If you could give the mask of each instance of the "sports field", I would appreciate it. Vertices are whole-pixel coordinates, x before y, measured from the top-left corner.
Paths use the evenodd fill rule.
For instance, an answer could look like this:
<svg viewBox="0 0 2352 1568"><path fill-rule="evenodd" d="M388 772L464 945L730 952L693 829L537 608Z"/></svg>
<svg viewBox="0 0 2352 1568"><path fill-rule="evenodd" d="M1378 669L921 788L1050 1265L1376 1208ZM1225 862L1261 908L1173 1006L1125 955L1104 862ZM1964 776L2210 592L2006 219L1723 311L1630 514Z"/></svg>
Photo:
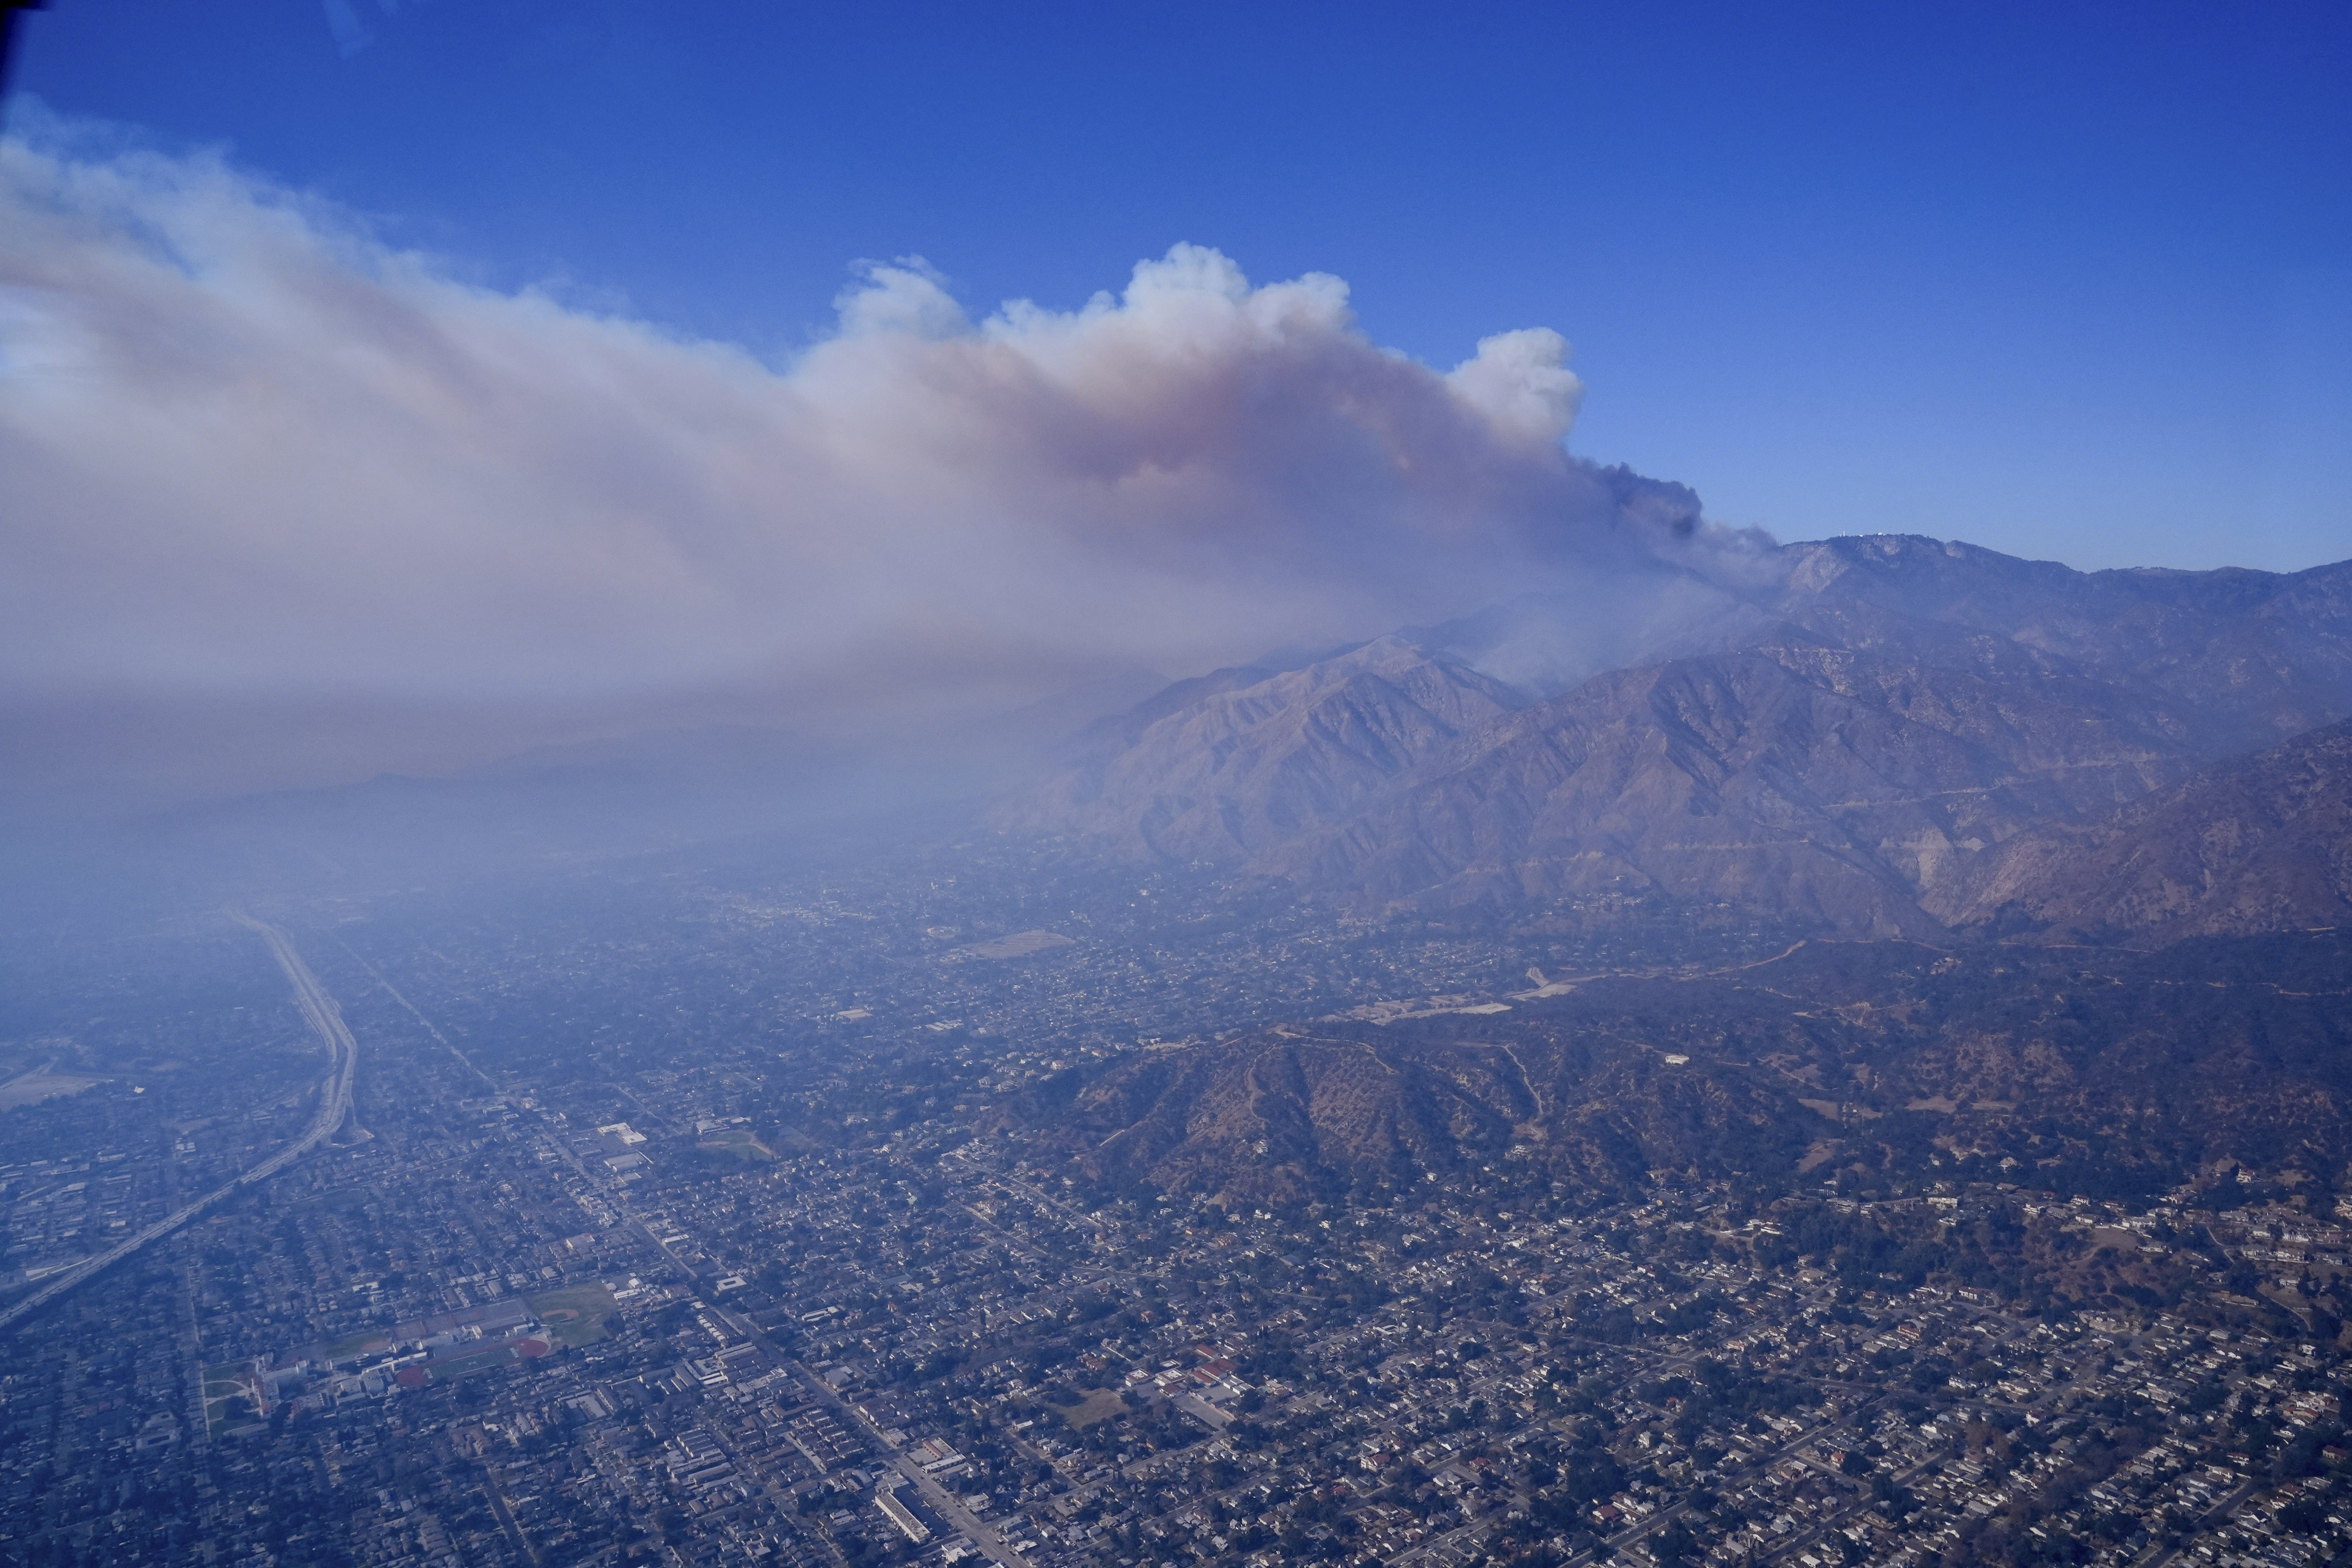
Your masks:
<svg viewBox="0 0 2352 1568"><path fill-rule="evenodd" d="M1108 1389L1087 1391L1086 1397L1078 1404L1055 1407L1059 1415L1074 1428L1083 1430L1098 1422L1127 1413L1129 1408L1116 1391Z"/></svg>
<svg viewBox="0 0 2352 1568"><path fill-rule="evenodd" d="M217 1438L226 1432L261 1419L263 1400L254 1360L205 1367L203 1372L205 1415L208 1438Z"/></svg>
<svg viewBox="0 0 2352 1568"><path fill-rule="evenodd" d="M396 1375L398 1382L414 1386L430 1383L447 1383L475 1373L549 1353L552 1348L547 1340L536 1336L497 1342L458 1354L440 1356L402 1368Z"/></svg>
<svg viewBox="0 0 2352 1568"><path fill-rule="evenodd" d="M775 1158L774 1152L753 1136L747 1128L730 1127L715 1131L698 1144L700 1149L732 1154L747 1161L762 1161Z"/></svg>
<svg viewBox="0 0 2352 1568"><path fill-rule="evenodd" d="M317 1353L317 1359L331 1363L347 1361L373 1350L388 1349L393 1342L394 1331L382 1328L369 1328L354 1331L321 1347Z"/></svg>
<svg viewBox="0 0 2352 1568"><path fill-rule="evenodd" d="M530 1310L547 1326L548 1337L558 1344L577 1348L605 1338L602 1321L618 1308L608 1288L599 1281L530 1296Z"/></svg>

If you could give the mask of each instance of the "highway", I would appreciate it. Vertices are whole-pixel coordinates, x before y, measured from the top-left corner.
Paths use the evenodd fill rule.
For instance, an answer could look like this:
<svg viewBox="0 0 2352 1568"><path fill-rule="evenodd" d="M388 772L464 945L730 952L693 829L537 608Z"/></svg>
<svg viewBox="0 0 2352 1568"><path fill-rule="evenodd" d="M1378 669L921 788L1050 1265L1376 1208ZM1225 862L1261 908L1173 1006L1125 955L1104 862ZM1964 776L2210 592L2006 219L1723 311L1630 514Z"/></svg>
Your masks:
<svg viewBox="0 0 2352 1568"><path fill-rule="evenodd" d="M293 987L301 1014L329 1052L329 1070L320 1088L320 1107L302 1134L232 1181L143 1227L110 1249L81 1262L0 1313L1 1332L112 1264L170 1234L236 1190L271 1177L332 1134L349 1115L358 1047L333 999L303 962L283 931L236 910L228 910L229 917L264 938Z"/></svg>

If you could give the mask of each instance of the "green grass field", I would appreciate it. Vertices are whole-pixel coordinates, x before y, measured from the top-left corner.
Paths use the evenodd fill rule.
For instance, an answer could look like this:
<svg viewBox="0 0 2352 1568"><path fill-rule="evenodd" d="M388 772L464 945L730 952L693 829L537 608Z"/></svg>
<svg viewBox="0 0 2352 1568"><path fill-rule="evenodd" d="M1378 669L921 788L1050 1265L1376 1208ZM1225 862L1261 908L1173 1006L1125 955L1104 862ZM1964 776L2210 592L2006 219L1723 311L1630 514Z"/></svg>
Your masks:
<svg viewBox="0 0 2352 1568"><path fill-rule="evenodd" d="M576 1349L605 1338L602 1320L618 1308L608 1289L600 1281L529 1296L528 1302L533 1312L547 1325L551 1341Z"/></svg>
<svg viewBox="0 0 2352 1568"><path fill-rule="evenodd" d="M750 1162L772 1160L776 1157L773 1151L755 1138L747 1128L728 1128L715 1132L697 1145L701 1149L731 1154Z"/></svg>
<svg viewBox="0 0 2352 1568"><path fill-rule="evenodd" d="M1117 1392L1109 1389L1089 1391L1084 1400L1076 1405L1055 1407L1059 1415L1075 1429L1082 1430L1094 1424L1126 1413L1129 1409Z"/></svg>
<svg viewBox="0 0 2352 1568"><path fill-rule="evenodd" d="M337 1362L351 1358L372 1345L390 1345L391 1331L381 1328L370 1328L352 1332L325 1346L320 1353L323 1360Z"/></svg>
<svg viewBox="0 0 2352 1568"><path fill-rule="evenodd" d="M233 1428L260 1418L261 1397L254 1362L246 1361L205 1368L203 1372L204 1406L208 1436L215 1438Z"/></svg>
<svg viewBox="0 0 2352 1568"><path fill-rule="evenodd" d="M509 1342L501 1342L463 1355L436 1358L423 1364L426 1374L433 1383L452 1382L466 1376L511 1363L520 1358Z"/></svg>

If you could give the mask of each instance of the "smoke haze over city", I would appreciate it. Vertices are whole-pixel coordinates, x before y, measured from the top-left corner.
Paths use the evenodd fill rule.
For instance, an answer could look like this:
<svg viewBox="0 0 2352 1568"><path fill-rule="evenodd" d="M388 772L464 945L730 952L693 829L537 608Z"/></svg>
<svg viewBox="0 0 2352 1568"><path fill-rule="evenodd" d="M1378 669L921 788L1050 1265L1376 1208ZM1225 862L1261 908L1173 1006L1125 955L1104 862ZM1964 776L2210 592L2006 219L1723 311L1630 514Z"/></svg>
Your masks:
<svg viewBox="0 0 2352 1568"><path fill-rule="evenodd" d="M629 319L463 283L429 258L384 247L357 216L206 156L106 150L103 128L53 125L6 148L0 265L16 304L1 330L0 454L11 473L5 647L8 706L48 715L47 743L116 766L173 768L103 730L178 703L244 731L239 786L321 782L263 739L271 717L339 707L353 725L344 771L435 767L481 744L467 724L512 724L505 743L698 714L862 734L1033 701L1115 669L1188 673L1286 643L1356 639L1649 560L1754 547L1698 526L1698 499L1678 486L1598 469L1562 451L1581 393L1561 336L1543 326L1497 331L1448 372L1381 348L1357 324L1344 280L1320 274L1257 286L1219 251L1182 243L1070 312L1013 301L975 320L921 260L866 264L839 299L836 331L780 363ZM89 735L53 716L67 706L89 716Z"/></svg>

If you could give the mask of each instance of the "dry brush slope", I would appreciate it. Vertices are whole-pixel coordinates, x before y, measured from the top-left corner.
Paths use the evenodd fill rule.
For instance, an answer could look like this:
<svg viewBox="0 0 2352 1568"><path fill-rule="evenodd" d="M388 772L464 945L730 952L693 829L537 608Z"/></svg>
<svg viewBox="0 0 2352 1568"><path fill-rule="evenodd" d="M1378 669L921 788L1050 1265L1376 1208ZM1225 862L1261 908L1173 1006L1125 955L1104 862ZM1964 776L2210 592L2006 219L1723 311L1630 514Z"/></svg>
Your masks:
<svg viewBox="0 0 2352 1568"><path fill-rule="evenodd" d="M2303 573L2083 573L1934 541L1884 537L1790 546L1757 563L1747 585L1708 587L1723 600L1718 647L1677 621L1675 658L1601 674L1538 700L1476 672L1503 620L1520 637L1540 608L1389 638L1293 670L1233 670L1175 689L1096 733L1087 755L1004 813L1006 825L1067 835L1114 853L1238 865L1322 892L1376 902L1549 898L1603 887L1727 902L1847 935L1937 936L1973 862L2033 827L2097 819L2226 755L2352 714L2352 563Z"/></svg>
<svg viewBox="0 0 2352 1568"><path fill-rule="evenodd" d="M1955 924L1990 921L2013 913L2042 927L2044 940L2079 940L2087 935L2156 946L2194 937L2352 924L2352 721L2330 725L2258 754L2218 766L2095 822L2047 827L2005 843L1929 904Z"/></svg>
<svg viewBox="0 0 2352 1568"><path fill-rule="evenodd" d="M1295 1200L1409 1187L1433 1174L1452 1178L1483 1167L1559 1179L1586 1192L1618 1192L1658 1167L1718 1173L1759 1163L1777 1173L1790 1166L1818 1131L1818 1118L1798 1102L1799 1088L1719 1060L1669 1064L1660 1052L1621 1040L1528 1025L1499 1030L1466 1021L1460 1026L1343 1034L1275 1028L1230 1041L1129 1058L1056 1107L1033 1109L1056 1149L1087 1175L1118 1187L1214 1194L1246 1201Z"/></svg>
<svg viewBox="0 0 2352 1568"><path fill-rule="evenodd" d="M1155 1188L1257 1203L1394 1193L1436 1177L1544 1193L1555 1182L1583 1198L1624 1197L1662 1169L1791 1191L1851 1167L1870 1179L1918 1183L1958 1173L1960 1155L2035 1169L2100 1167L2162 1175L2233 1159L2352 1188L2352 931L2197 939L2163 952L1986 945L1957 952L1911 942L1811 943L1777 961L1706 976L1613 978L1496 1016L1427 1017L1391 1025L1281 1025L1225 1041L1127 1056L1003 1108L1066 1171L1124 1191Z"/></svg>

